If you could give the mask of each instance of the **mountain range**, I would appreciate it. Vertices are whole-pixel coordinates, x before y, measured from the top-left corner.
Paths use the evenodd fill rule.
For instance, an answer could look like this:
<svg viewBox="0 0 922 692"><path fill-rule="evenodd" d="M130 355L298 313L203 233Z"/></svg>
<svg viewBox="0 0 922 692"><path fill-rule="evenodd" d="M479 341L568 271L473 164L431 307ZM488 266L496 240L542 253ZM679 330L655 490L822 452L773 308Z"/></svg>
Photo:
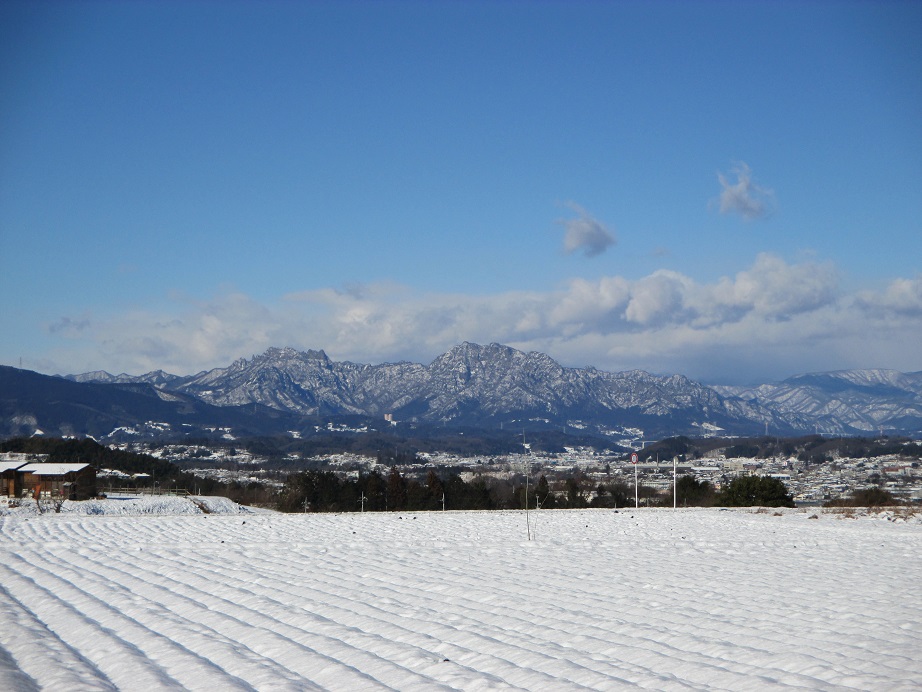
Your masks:
<svg viewBox="0 0 922 692"><path fill-rule="evenodd" d="M780 382L748 387L707 386L680 375L658 376L643 371L607 372L591 368L565 368L544 353L520 351L504 345L461 343L427 365L406 362L372 365L333 361L322 351L275 348L227 366L184 377L158 371L139 376L114 375L101 371L55 378L6 367L0 369L0 435L31 434L37 428L48 434L99 435L121 428L140 435L138 427L159 421L171 435L192 430L231 429L234 436L306 431L320 420L352 415L381 420L386 416L399 424L492 428L527 425L562 426L612 438L721 435L828 433L842 435L878 433L919 435L922 430L922 372L904 373L887 370L856 370L799 375Z"/></svg>

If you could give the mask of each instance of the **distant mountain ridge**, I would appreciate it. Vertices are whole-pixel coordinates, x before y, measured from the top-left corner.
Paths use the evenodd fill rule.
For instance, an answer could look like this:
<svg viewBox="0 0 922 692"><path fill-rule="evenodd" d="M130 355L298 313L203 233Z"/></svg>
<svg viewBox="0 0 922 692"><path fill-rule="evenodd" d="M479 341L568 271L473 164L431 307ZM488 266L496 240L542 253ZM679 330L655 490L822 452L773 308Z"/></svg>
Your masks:
<svg viewBox="0 0 922 692"><path fill-rule="evenodd" d="M521 419L544 419L550 424L575 424L607 429L641 428L649 435L701 434L719 429L729 434L758 434L768 427L773 434L813 433L866 434L879 431L915 435L922 431L922 373L903 373L887 370L856 370L799 375L780 382L748 387L706 386L680 375L660 376L641 371L613 373L590 368L566 368L544 353L520 351L500 344L480 345L466 342L456 346L427 365L405 362L372 365L332 361L324 351L272 348L249 359L239 359L228 366L184 377L156 371L137 377L99 372L67 377L73 381L153 385L159 392L187 396L217 407L264 406L282 412L305 416L361 415L375 417L391 414L398 420L460 425L495 426Z"/></svg>
<svg viewBox="0 0 922 692"><path fill-rule="evenodd" d="M240 359L230 365L185 378L170 379L162 388L191 395L209 403L222 406L259 403L282 410L311 415L356 414L378 416L392 412L396 418L480 423L508 414L560 417L592 418L609 411L633 411L636 415L665 417L683 412L693 417L725 414L720 396L708 388L677 375L661 377L640 371L610 373L590 368L583 369L565 368L543 353L526 353L498 344L482 346L465 342L440 356L427 366L407 362L371 365L332 361L324 352L272 348L250 360ZM138 380L149 381L146 375Z"/></svg>
<svg viewBox="0 0 922 692"><path fill-rule="evenodd" d="M113 375L105 371L97 371L85 373L77 375L69 375L64 378L76 382L93 382L107 384L112 384L137 383L141 382L156 385L161 385L176 379L180 379L179 376L166 373L162 370L157 370L140 376L133 376L125 374Z"/></svg>
<svg viewBox="0 0 922 692"><path fill-rule="evenodd" d="M753 387L738 387L718 386L713 388L723 395L749 401L756 401L790 421L799 420L806 426L811 420L815 428L822 432L832 428L831 432L854 430L868 432L882 430L918 431L922 420L922 372L908 373L883 369L865 369L803 374L789 378L779 383L764 384Z"/></svg>
<svg viewBox="0 0 922 692"><path fill-rule="evenodd" d="M124 440L139 436L158 437L167 434L207 436L223 428L232 428L242 435L280 434L289 429L299 420L299 416L256 404L243 407L217 407L185 394L156 387L140 378L127 382L106 382L105 373L99 373L100 381L75 381L0 365L0 437L27 436L45 434L58 437L92 437Z"/></svg>

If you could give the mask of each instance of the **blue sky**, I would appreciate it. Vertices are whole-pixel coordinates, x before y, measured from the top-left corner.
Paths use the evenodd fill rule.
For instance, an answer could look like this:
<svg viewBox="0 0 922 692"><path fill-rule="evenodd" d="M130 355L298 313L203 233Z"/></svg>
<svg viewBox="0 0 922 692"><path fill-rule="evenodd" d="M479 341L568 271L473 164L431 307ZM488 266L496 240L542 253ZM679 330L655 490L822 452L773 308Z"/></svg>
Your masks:
<svg viewBox="0 0 922 692"><path fill-rule="evenodd" d="M922 369L922 3L870 2L355 3L239 2L4 2L0 15L0 362L54 374L103 369L137 374L158 368L186 375L276 346L325 349L334 360L426 362L464 340L546 352L565 365L684 374L709 382L748 383L810 371L872 367Z"/></svg>

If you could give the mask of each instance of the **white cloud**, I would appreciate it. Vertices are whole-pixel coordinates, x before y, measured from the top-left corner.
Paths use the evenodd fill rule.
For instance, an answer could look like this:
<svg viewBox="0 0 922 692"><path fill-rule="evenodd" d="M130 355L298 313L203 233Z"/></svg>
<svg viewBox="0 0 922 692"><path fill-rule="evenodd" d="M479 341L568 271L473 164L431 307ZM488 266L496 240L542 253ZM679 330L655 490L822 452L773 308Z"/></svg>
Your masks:
<svg viewBox="0 0 922 692"><path fill-rule="evenodd" d="M751 171L748 165L742 162L731 170L736 176L736 182L732 183L721 173L716 174L722 189L719 198L719 210L721 214L737 213L749 220L765 217L774 211L775 203L774 191L755 184L752 180Z"/></svg>
<svg viewBox="0 0 922 692"><path fill-rule="evenodd" d="M614 232L607 228L601 223L576 204L571 203L567 205L577 214L577 218L561 220L560 223L565 227L564 242L564 250L568 255L581 250L586 257L592 257L601 254L610 246L616 243Z"/></svg>
<svg viewBox="0 0 922 692"><path fill-rule="evenodd" d="M342 290L324 289L292 294L272 304L263 304L239 293L221 294L208 301L173 300L173 309L161 313L137 312L92 318L62 318L48 333L61 347L56 352L35 355L58 364L58 373L100 369L138 374L159 368L182 375L217 367L275 346L324 349L335 359L369 363L403 360L426 362L462 341L501 342L525 350L541 350L566 364L615 370L641 368L657 372L675 372L718 381L788 376L799 372L854 367L890 367L907 370L922 369L918 344L922 338L922 279L895 279L879 292L842 293L836 268L828 263L807 262L791 264L772 254L762 254L746 269L705 284L679 273L661 270L634 281L615 275L594 280L574 279L552 291L478 295L418 293L396 284L370 284Z"/></svg>
<svg viewBox="0 0 922 692"><path fill-rule="evenodd" d="M890 282L882 293L878 293L866 291L858 294L857 299L858 304L870 312L875 312L886 315L913 317L922 317L922 275L911 279L898 278Z"/></svg>
<svg viewBox="0 0 922 692"><path fill-rule="evenodd" d="M649 325L680 320L693 286L689 279L675 272L660 270L647 277L641 279L634 284L631 291L631 297L623 315L627 321L644 325Z"/></svg>
<svg viewBox="0 0 922 692"><path fill-rule="evenodd" d="M707 288L699 299L698 312L704 316L709 314L719 321L728 321L731 313L745 314L751 312L765 319L784 320L794 315L818 309L835 301L838 282L838 274L830 263L804 263L796 265L789 265L776 255L761 253L751 268L738 273L734 279L723 278L716 284Z"/></svg>

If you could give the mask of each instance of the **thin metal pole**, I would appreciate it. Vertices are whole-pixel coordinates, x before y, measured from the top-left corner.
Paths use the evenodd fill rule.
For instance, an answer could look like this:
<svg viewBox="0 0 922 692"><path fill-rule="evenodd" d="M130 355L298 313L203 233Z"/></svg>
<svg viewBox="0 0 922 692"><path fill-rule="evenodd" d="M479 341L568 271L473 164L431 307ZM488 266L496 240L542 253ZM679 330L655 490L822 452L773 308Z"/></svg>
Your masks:
<svg viewBox="0 0 922 692"><path fill-rule="evenodd" d="M639 508L639 501L638 478L638 474L637 465L639 461L639 456L636 452L632 452L630 458L631 462L634 467L635 473L635 508Z"/></svg>
<svg viewBox="0 0 922 692"><path fill-rule="evenodd" d="M674 457L674 468L673 472L674 490L674 509L676 509L677 505L677 457Z"/></svg>
<svg viewBox="0 0 922 692"><path fill-rule="evenodd" d="M637 464L634 464L634 509L640 509L640 487L637 483Z"/></svg>
<svg viewBox="0 0 922 692"><path fill-rule="evenodd" d="M529 469L526 461L525 471L526 475L525 502L525 508L528 540L531 540L530 522L529 513L528 499L529 481Z"/></svg>

